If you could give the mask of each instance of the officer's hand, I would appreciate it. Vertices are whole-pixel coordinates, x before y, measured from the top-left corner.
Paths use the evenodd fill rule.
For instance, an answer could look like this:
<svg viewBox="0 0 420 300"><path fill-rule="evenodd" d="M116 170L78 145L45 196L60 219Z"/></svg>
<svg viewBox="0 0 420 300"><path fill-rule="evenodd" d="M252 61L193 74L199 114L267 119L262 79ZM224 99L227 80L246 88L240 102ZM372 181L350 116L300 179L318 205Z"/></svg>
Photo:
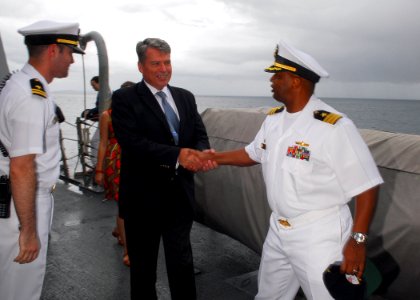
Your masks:
<svg viewBox="0 0 420 300"><path fill-rule="evenodd" d="M342 273L350 274L355 275L360 279L364 273L366 258L366 244L362 243L358 244L353 238L349 238L349 239L344 247L343 252L343 261L340 269Z"/></svg>
<svg viewBox="0 0 420 300"><path fill-rule="evenodd" d="M212 170L217 168L218 166L217 162L212 158L214 158L215 150L213 149L206 149L199 153L198 156L202 161L202 166L201 171L207 171Z"/></svg>
<svg viewBox="0 0 420 300"><path fill-rule="evenodd" d="M28 231L21 230L19 237L19 252L18 256L13 260L16 262L21 264L28 263L29 263L33 261L38 257L40 246L40 244L36 231L32 231L26 232Z"/></svg>

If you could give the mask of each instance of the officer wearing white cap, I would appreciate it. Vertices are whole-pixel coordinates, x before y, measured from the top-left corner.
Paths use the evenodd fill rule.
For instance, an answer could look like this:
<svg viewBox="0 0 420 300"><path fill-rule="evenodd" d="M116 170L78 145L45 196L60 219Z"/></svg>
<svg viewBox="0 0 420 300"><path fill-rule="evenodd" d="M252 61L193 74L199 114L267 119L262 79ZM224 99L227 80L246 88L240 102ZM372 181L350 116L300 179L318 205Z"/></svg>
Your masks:
<svg viewBox="0 0 420 300"><path fill-rule="evenodd" d="M269 230L264 244L259 273L257 300L294 299L299 288L302 287L307 299L332 299L323 282L323 272L332 262L341 261L341 271L361 278L365 266L367 234L376 202L378 187L383 181L369 150L352 121L313 95L316 82L329 75L314 58L284 42L279 42L275 52L275 63L265 70L274 74L271 78L273 97L285 105L271 110L252 143L242 149L213 154L214 162L220 165L226 164L245 166L261 163L266 186L268 202L272 211ZM355 196L356 206L354 224L347 204Z"/></svg>
<svg viewBox="0 0 420 300"><path fill-rule="evenodd" d="M49 21L40 21L25 27L18 30L18 32L25 36L25 45L47 45L52 44L65 45L71 48L76 53L80 54L84 54L84 51L78 47L79 41L79 23L65 23Z"/></svg>
<svg viewBox="0 0 420 300"><path fill-rule="evenodd" d="M74 62L73 53L84 53L78 46L79 28L77 23L63 23L47 21L41 21L18 30L25 38L29 54L29 60L19 72L13 74L6 82L0 93L0 139L4 151L0 155L0 176L10 178L11 198L4 193L0 196L2 200L10 200L10 202L3 201L3 213L0 217L0 296L1 300L35 300L40 298L45 273L48 238L52 218L53 200L52 192L59 175L59 163L61 156L59 149L59 122L64 120L52 98L48 84L55 78L67 77L70 64Z"/></svg>

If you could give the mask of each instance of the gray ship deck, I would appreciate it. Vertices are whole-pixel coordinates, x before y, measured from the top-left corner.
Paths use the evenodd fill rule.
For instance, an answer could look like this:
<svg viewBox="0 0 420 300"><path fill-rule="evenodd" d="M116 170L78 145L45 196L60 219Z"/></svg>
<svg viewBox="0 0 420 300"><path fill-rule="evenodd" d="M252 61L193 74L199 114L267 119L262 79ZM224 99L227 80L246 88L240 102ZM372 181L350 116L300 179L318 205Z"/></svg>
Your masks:
<svg viewBox="0 0 420 300"><path fill-rule="evenodd" d="M60 182L55 193L55 206L54 217L49 247L47 271L41 300L58 300L84 299L119 300L129 299L129 268L122 264L122 248L111 234L115 223L116 203L111 201L103 202L102 195L87 192L83 193L74 185L68 185ZM194 223L191 236L195 266L197 270L196 280L198 300L211 300L224 299L228 300L245 299L253 299L256 293L256 274L259 263L259 255L238 242L222 234L216 232L198 223ZM163 254L159 258L157 289L160 300L170 299Z"/></svg>

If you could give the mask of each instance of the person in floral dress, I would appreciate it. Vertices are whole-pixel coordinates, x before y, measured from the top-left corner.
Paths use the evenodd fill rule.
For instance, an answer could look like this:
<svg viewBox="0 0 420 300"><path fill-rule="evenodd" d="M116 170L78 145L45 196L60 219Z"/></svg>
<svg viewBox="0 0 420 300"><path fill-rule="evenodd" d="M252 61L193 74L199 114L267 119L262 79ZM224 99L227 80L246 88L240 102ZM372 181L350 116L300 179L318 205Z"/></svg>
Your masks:
<svg viewBox="0 0 420 300"><path fill-rule="evenodd" d="M99 126L100 126L100 141L98 149L98 159L95 172L95 180L99 185L103 185L105 190L105 200L113 200L118 201L118 197L120 176L120 167L121 149L115 137L111 118L112 110L108 109L101 114ZM116 223L116 228L112 231L112 235L118 239L119 244L124 247L123 263L128 266L130 265L125 239L124 220L117 214Z"/></svg>

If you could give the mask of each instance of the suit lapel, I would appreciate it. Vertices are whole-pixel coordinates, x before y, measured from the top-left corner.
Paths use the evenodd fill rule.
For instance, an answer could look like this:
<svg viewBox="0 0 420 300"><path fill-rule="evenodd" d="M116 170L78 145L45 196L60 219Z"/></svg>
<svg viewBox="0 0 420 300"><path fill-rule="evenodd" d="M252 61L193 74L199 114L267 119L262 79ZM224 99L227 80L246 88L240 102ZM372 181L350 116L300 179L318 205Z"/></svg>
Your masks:
<svg viewBox="0 0 420 300"><path fill-rule="evenodd" d="M143 104L149 108L152 112L163 124L167 129L169 131L170 131L169 126L167 122L166 117L155 97L151 92L147 86L145 85L144 81L142 81L137 89L137 93L139 94L138 100L143 102Z"/></svg>

